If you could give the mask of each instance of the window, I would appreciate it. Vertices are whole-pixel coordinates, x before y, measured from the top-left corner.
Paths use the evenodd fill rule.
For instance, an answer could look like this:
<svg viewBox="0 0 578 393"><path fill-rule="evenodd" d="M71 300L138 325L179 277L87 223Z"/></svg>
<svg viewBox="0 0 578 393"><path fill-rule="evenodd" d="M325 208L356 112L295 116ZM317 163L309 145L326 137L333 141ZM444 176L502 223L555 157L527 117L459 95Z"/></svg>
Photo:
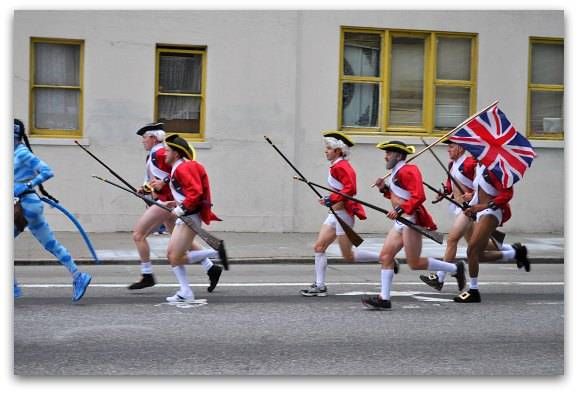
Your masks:
<svg viewBox="0 0 578 393"><path fill-rule="evenodd" d="M205 90L204 81L206 49L191 49L167 47L157 47L156 62L156 85L155 118L165 123L165 131L183 134L186 137L196 140L203 140L204 136Z"/></svg>
<svg viewBox="0 0 578 393"><path fill-rule="evenodd" d="M339 98L339 128L353 134L380 134L384 133L413 134L435 134L454 128L475 111L476 81L477 35L469 33L452 33L354 28L342 28Z"/></svg>
<svg viewBox="0 0 578 393"><path fill-rule="evenodd" d="M528 114L527 127L529 136L538 139L563 139L564 133L564 115L563 111L564 93L564 39L544 38L530 38L528 89Z"/></svg>
<svg viewBox="0 0 578 393"><path fill-rule="evenodd" d="M32 136L65 137L76 137L82 135L83 69L83 41L36 38L31 38L30 112L29 116L30 132Z"/></svg>

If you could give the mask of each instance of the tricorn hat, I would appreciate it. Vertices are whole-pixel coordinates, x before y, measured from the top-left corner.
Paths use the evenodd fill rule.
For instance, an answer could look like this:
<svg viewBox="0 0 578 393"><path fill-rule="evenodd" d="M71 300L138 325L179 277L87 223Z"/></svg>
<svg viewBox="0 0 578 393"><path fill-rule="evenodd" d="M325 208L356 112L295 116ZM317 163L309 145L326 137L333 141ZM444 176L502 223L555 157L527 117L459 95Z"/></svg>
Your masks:
<svg viewBox="0 0 578 393"><path fill-rule="evenodd" d="M164 125L161 121L156 123L150 123L144 126L137 131L137 135L142 136L147 132L150 131L164 131Z"/></svg>
<svg viewBox="0 0 578 393"><path fill-rule="evenodd" d="M386 151L391 151L398 152L404 154L411 154L415 153L415 146L407 145L403 142L399 141L386 141L376 145L377 148Z"/></svg>
<svg viewBox="0 0 578 393"><path fill-rule="evenodd" d="M193 147L189 145L189 144L185 139L181 137L177 134L173 134L164 139L167 146L174 150L178 150L184 156L191 160L195 160L196 156L196 153Z"/></svg>
<svg viewBox="0 0 578 393"><path fill-rule="evenodd" d="M350 147L354 146L354 142L346 135L343 133L339 131L327 131L323 132L323 137L331 137L341 141L346 144L349 148Z"/></svg>

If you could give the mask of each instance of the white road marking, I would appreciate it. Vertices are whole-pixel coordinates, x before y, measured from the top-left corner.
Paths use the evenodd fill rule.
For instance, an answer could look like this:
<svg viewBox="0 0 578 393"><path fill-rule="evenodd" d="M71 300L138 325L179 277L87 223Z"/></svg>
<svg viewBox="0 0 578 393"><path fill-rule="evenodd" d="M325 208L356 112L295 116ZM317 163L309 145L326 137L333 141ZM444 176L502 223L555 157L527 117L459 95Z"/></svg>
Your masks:
<svg viewBox="0 0 578 393"><path fill-rule="evenodd" d="M223 287L257 287L310 286L312 282L277 282L273 283L269 282L255 283L219 283L218 286ZM479 283L482 286L564 286L564 282L557 281L553 282L529 282L489 282ZM18 283L22 288L70 288L73 284L26 284ZM327 283L327 286L381 286L380 282L337 282L335 283ZM91 283L89 288L126 288L128 284L105 284ZM426 285L421 281L419 282L395 282L394 285L399 286L421 286ZM178 287L180 284L156 284L155 287ZM190 284L191 287L206 287L208 284ZM446 282L444 286L454 286L458 283L452 282Z"/></svg>
<svg viewBox="0 0 578 393"><path fill-rule="evenodd" d="M207 305L207 299L194 299L196 300L185 302L167 302L156 304L155 307L166 305L184 309L192 308L196 308Z"/></svg>

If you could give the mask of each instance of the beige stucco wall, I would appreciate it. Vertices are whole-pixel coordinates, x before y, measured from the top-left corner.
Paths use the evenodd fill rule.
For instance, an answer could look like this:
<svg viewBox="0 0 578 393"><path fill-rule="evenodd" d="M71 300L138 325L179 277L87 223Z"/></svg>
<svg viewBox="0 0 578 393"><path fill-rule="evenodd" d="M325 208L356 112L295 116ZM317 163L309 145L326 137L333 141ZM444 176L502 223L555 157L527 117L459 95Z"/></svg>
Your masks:
<svg viewBox="0 0 578 393"><path fill-rule="evenodd" d="M196 145L198 156L211 177L216 212L225 220L212 226L215 230L238 231L316 231L325 215L308 189L292 180L293 174L263 139L263 135L269 135L311 179L324 182L328 168L322 153L320 130L335 128L337 124L339 45L339 26L358 26L470 32L478 33L479 50L478 77L478 107L484 106L499 98L501 107L521 132L525 131L528 40L530 36L564 37L564 17L562 12L531 11L380 11L157 11L153 12L137 11L16 11L14 19L13 76L14 116L28 119L29 48L30 36L85 39L84 121L86 142L91 150L137 186L142 180L144 153L135 132L143 123L153 121L155 45L160 44L207 45L206 142ZM34 151L55 169L57 176L46 185L81 221L89 231L113 231L130 230L144 205L130 196L93 180L91 174L109 174L70 141L36 140ZM535 142L539 156L523 181L516 186L512 220L506 225L506 230L530 232L562 232L564 215L564 142ZM368 185L384 171L382 153L374 148L375 143L386 138L357 137L352 160L358 172L359 197L377 203L384 202ZM441 170L428 154L416 159L429 183L438 184L444 178ZM379 213L370 212L368 220L357 225L362 232L383 232L391 226ZM431 206L441 230L447 230L449 219L443 204ZM50 220L56 230L70 230L70 224L58 214L49 211ZM403 138L407 142L421 144L417 138ZM435 150L443 157L444 147Z"/></svg>

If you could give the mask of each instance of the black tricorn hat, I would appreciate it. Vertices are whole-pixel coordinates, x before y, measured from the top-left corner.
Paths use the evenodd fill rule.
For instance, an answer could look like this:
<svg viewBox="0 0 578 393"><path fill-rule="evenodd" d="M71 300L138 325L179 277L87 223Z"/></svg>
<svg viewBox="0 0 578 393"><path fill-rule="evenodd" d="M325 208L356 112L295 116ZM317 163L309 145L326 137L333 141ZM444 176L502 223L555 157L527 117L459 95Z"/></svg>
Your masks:
<svg viewBox="0 0 578 393"><path fill-rule="evenodd" d="M330 137L334 138L343 142L349 147L350 147L354 146L354 142L345 134L339 131L327 131L323 132L323 137Z"/></svg>
<svg viewBox="0 0 578 393"><path fill-rule="evenodd" d="M406 145L403 141L387 141L377 144L376 147L381 150L398 152L404 154L411 154L415 153L415 147L410 145Z"/></svg>
<svg viewBox="0 0 578 393"><path fill-rule="evenodd" d="M194 150L188 143L185 139L181 137L177 134L173 134L165 138L165 142L167 146L174 150L177 150L191 160L195 160L196 155Z"/></svg>
<svg viewBox="0 0 578 393"><path fill-rule="evenodd" d="M164 131L164 123L160 122L156 122L158 123L150 123L146 125L139 129L136 133L141 136L148 131L160 131L158 130Z"/></svg>

